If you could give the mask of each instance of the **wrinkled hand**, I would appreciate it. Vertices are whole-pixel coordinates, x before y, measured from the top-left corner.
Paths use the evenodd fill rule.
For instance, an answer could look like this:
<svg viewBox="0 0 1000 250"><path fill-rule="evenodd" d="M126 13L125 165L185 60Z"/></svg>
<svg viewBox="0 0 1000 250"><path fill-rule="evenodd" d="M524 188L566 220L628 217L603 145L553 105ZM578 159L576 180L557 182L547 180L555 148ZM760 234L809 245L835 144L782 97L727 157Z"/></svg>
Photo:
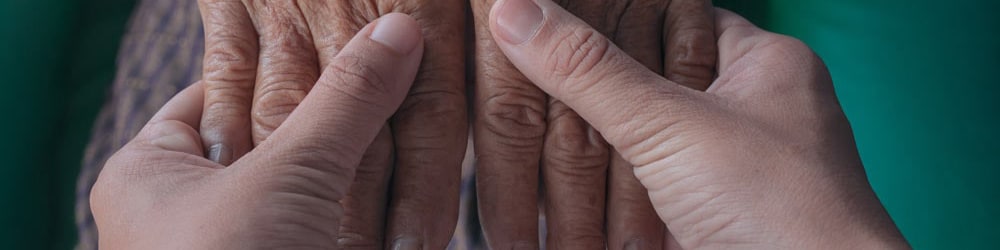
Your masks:
<svg viewBox="0 0 1000 250"><path fill-rule="evenodd" d="M91 203L100 235L100 247L110 249L222 249L335 248L343 235L338 225L345 223L343 199L355 177L355 172L364 152L402 101L415 77L423 52L423 44L417 23L406 15L396 14L386 16L367 26L334 57L328 58L329 64L295 111L288 116L288 122L276 128L270 138L228 166L207 160L198 128L202 123L205 88L202 83L195 84L180 93L163 107L135 138L108 161L93 189Z"/></svg>
<svg viewBox="0 0 1000 250"><path fill-rule="evenodd" d="M516 67L542 90L565 103L602 134L624 159L635 165L634 174L647 190L657 213L683 248L738 249L871 249L906 248L906 244L869 186L853 140L851 129L837 101L829 74L820 59L806 46L797 40L760 30L737 15L721 10L716 12L719 59L718 77L704 93L690 89L649 70L586 23L549 1L501 0L491 13L489 24L498 46Z"/></svg>
<svg viewBox="0 0 1000 250"><path fill-rule="evenodd" d="M663 223L658 220L644 189L632 173L632 166L607 145L600 134L558 98L550 98L527 79L508 61L494 42L488 22L490 10L496 8L495 0L474 0L472 5L476 32L475 142L477 159L477 181L480 215L488 244L494 249L510 249L514 247L538 248L538 203L540 196L545 210L549 249L612 249L659 249L676 242L670 241ZM564 49L589 49L590 44L572 43L602 34L621 46L622 50L656 73L690 88L704 90L713 79L716 62L714 20L710 0L635 0L629 1L597 0L593 1L554 1L596 29L598 33L561 33ZM547 51L536 51L542 55L552 54Z"/></svg>
<svg viewBox="0 0 1000 250"><path fill-rule="evenodd" d="M426 52L415 83L398 111L368 148L351 189L344 201L346 214L343 226L341 246L380 247L384 241L390 244L400 243L405 247L435 249L445 247L452 236L457 218L460 168L467 141L467 117L464 83L464 24L465 2L458 0L299 1L229 0L199 0L206 31L206 54L204 66L205 102L201 132L208 157L226 166L264 143L304 98L313 86L322 68L352 66L331 64L330 59L341 52L348 40L362 27L377 18L391 12L409 13L421 26L426 43Z"/></svg>

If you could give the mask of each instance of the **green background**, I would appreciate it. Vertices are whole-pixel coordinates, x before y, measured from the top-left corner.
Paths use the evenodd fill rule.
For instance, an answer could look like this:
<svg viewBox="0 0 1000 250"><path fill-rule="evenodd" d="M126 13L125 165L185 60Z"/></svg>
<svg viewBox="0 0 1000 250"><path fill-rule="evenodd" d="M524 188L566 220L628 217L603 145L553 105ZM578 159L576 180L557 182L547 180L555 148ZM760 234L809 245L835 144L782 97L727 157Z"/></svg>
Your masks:
<svg viewBox="0 0 1000 250"><path fill-rule="evenodd" d="M999 1L958 0L954 1L772 0L757 1L725 0L716 3L736 10L767 29L797 37L811 45L830 67L840 99L853 126L860 151L875 190L908 240L919 249L953 249L990 248L999 234L1000 182L993 180L1000 175L1000 82L993 77L1000 65L1000 15L994 14L1000 7ZM73 201L79 163L93 120L114 74L114 56L134 1L128 0L0 0L0 77L5 81L0 100L6 116L0 124L4 141L0 145L0 244L14 248L69 248L74 244Z"/></svg>

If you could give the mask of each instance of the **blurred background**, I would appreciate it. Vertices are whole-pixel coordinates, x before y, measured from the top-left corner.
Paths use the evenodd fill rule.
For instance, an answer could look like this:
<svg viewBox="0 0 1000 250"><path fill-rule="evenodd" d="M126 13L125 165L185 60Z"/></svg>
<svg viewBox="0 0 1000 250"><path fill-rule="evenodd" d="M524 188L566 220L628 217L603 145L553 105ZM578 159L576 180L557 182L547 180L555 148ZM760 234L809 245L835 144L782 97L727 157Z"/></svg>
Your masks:
<svg viewBox="0 0 1000 250"><path fill-rule="evenodd" d="M764 28L802 39L816 50L830 67L838 94L853 127L862 159L876 192L910 243L917 249L977 249L994 247L1000 224L1000 154L1000 62L1000 1L860 0L759 0L755 1L717 0L716 4L739 12ZM0 93L0 104L6 115L0 124L0 202L0 247L15 249L69 249L76 243L73 206L76 182L82 155L94 121L114 76L116 52L135 0L2 0L0 4L0 78L5 82Z"/></svg>

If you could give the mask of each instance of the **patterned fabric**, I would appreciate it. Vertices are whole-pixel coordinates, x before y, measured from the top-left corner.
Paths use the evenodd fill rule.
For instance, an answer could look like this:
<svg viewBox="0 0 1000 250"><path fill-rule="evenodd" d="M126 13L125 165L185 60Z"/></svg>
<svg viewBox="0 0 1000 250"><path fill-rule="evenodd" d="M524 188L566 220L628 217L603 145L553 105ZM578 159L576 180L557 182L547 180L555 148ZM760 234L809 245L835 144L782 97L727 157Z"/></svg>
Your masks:
<svg viewBox="0 0 1000 250"><path fill-rule="evenodd" d="M142 0L134 11L118 52L116 76L104 105L96 120L91 139L86 150L77 186L76 215L79 239L77 249L97 249L97 233L89 203L90 190L106 160L135 136L144 125L163 104L179 91L200 78L204 39L198 8L195 0L160 1L156 0Z"/></svg>
<svg viewBox="0 0 1000 250"><path fill-rule="evenodd" d="M91 139L87 147L78 181L76 199L76 214L79 239L77 249L97 249L97 232L89 202L90 191L101 169L108 158L132 139L161 106L174 95L201 77L201 68L204 51L204 33L196 0L142 0L133 12L130 22L119 51L116 76L107 99L95 123ZM478 226L462 226L467 225L478 225L476 216L472 172L472 149L470 145L463 167L460 218L449 249L480 249L481 239Z"/></svg>

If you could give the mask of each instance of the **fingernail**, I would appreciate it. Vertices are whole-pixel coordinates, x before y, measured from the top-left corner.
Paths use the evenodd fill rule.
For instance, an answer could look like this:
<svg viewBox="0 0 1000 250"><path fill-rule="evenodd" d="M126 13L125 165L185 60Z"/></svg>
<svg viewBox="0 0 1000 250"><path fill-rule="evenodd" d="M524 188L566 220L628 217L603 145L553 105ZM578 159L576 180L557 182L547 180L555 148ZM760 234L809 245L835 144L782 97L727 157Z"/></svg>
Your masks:
<svg viewBox="0 0 1000 250"><path fill-rule="evenodd" d="M543 20L543 13L537 4L532 0L505 0L498 7L496 20L499 34L503 39L513 44L520 44L525 42L531 38L537 31L540 27Z"/></svg>
<svg viewBox="0 0 1000 250"><path fill-rule="evenodd" d="M232 161L232 150L228 147L221 143L210 146L208 154L208 159L214 162L226 165Z"/></svg>
<svg viewBox="0 0 1000 250"><path fill-rule="evenodd" d="M634 239L629 241L624 245L623 250L637 250L641 249L642 241L637 239Z"/></svg>
<svg viewBox="0 0 1000 250"><path fill-rule="evenodd" d="M410 237L401 237L403 238L398 238L394 240L392 248L394 250L419 250L422 248L421 243L418 239Z"/></svg>
<svg viewBox="0 0 1000 250"><path fill-rule="evenodd" d="M401 54L407 54L415 48L419 42L420 36L420 29L416 22L412 18L407 15L398 13L390 13L378 19L372 32L369 36L369 38L392 49Z"/></svg>

